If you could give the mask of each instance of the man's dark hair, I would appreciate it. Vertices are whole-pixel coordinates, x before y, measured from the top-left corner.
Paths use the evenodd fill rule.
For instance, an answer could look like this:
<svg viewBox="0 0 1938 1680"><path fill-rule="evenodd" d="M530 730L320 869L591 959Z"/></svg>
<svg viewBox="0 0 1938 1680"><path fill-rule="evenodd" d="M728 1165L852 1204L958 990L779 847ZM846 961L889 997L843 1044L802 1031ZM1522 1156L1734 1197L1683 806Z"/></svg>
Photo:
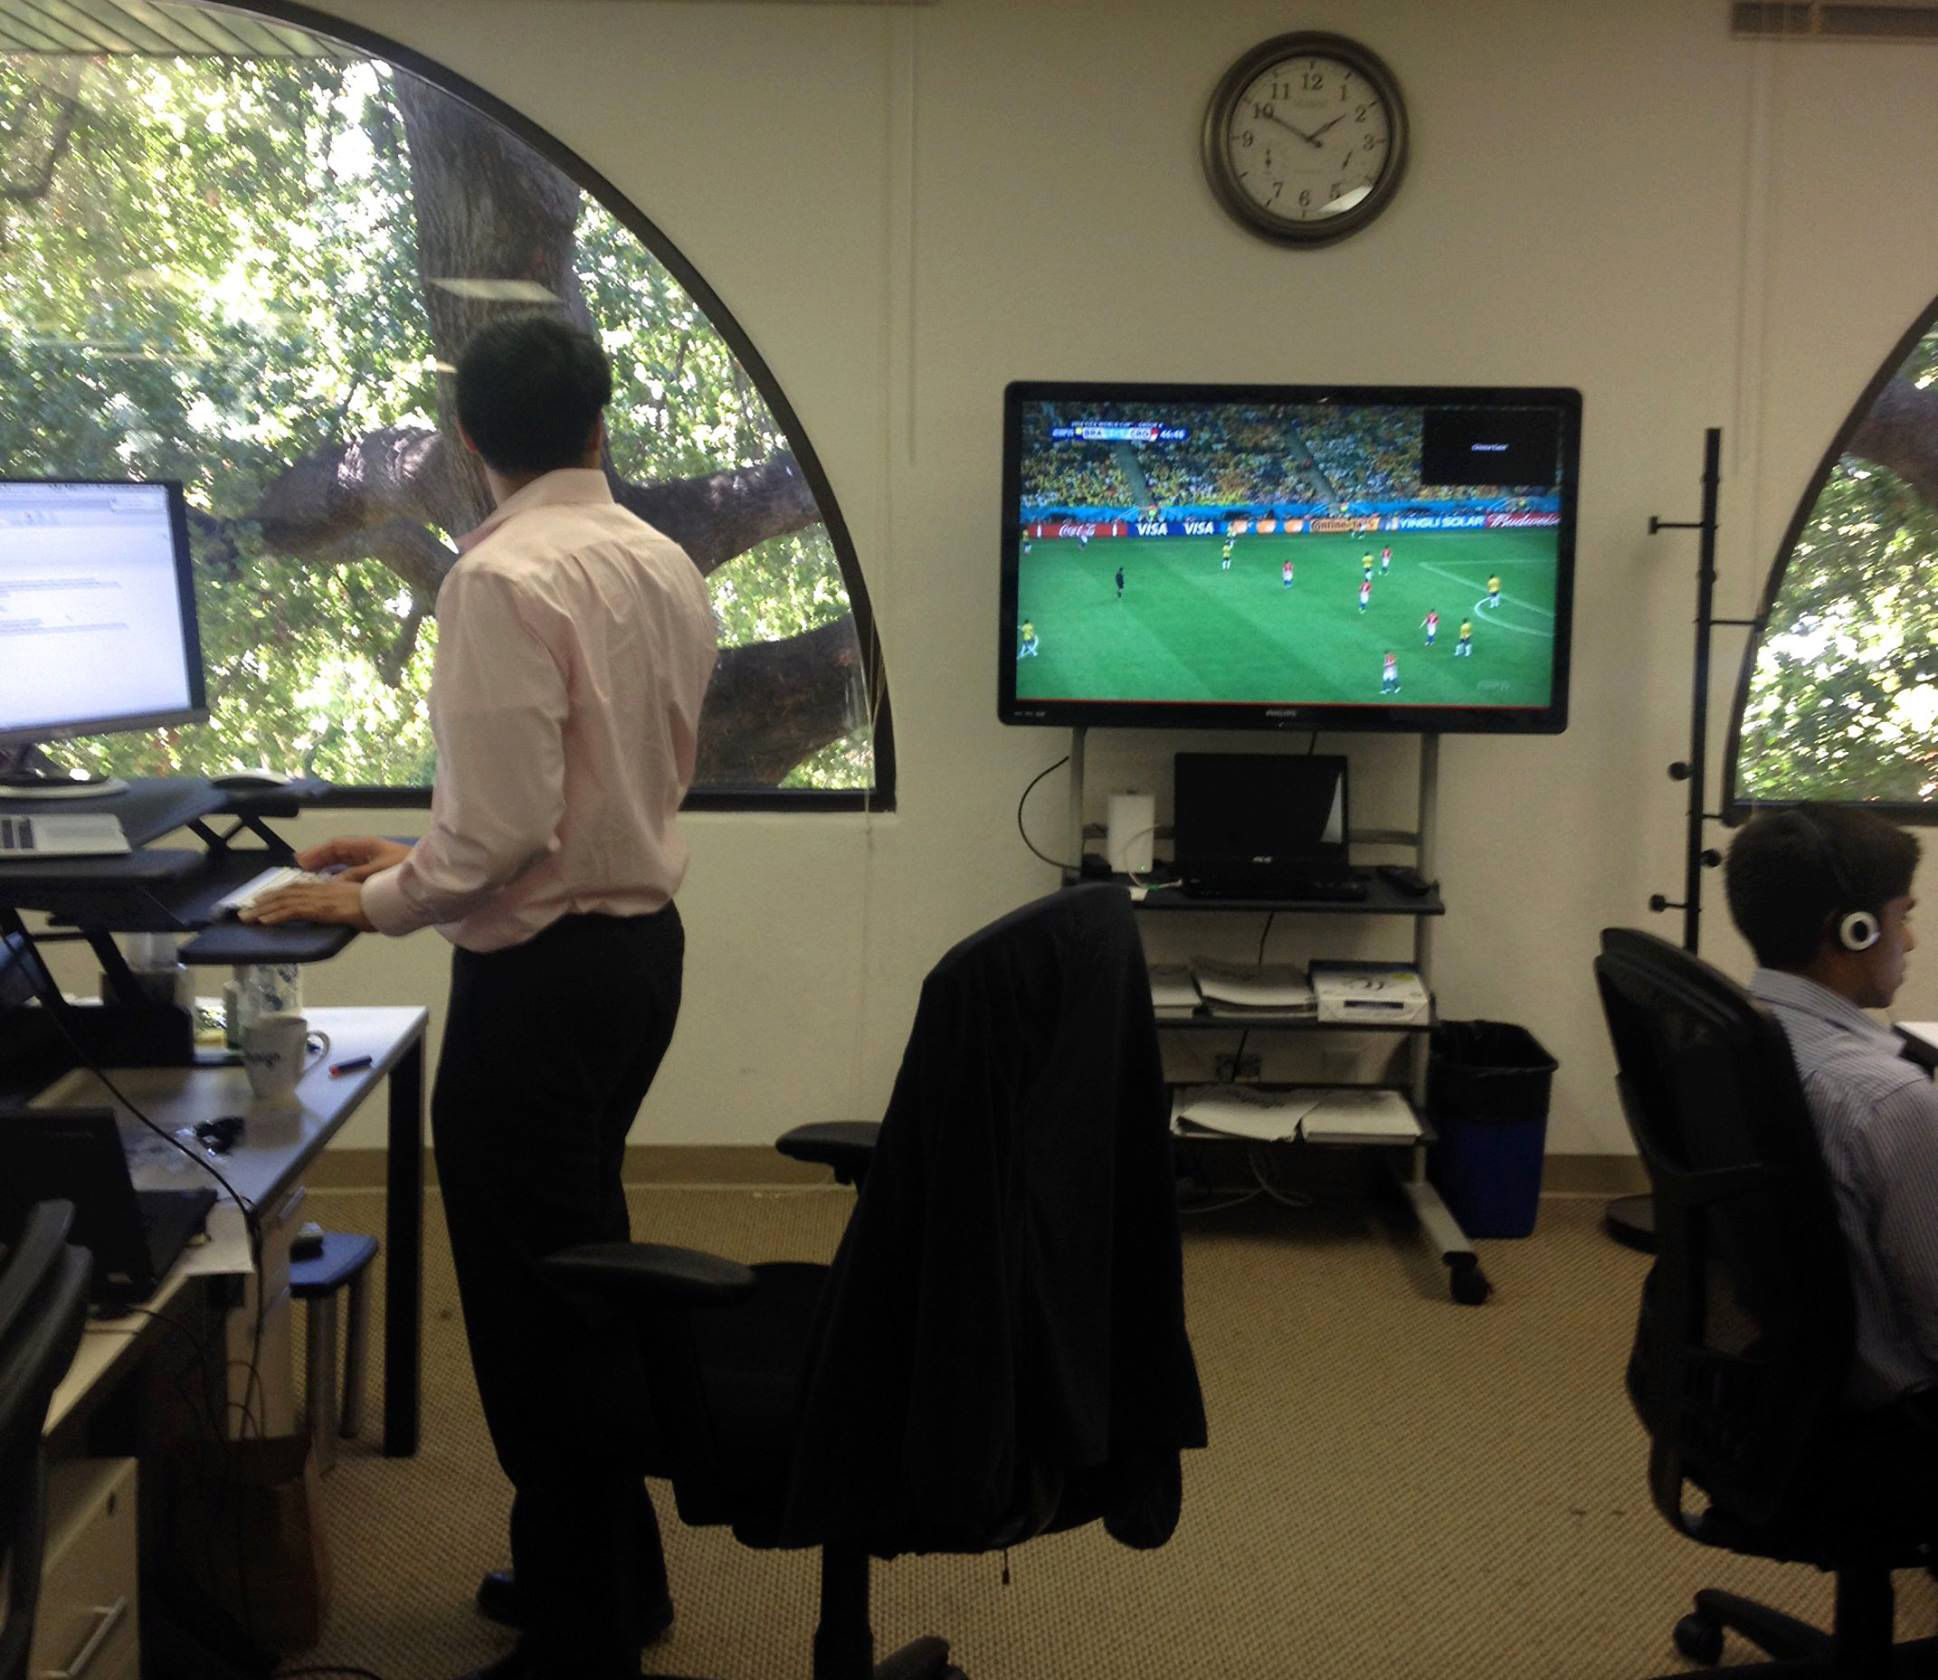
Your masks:
<svg viewBox="0 0 1938 1680"><path fill-rule="evenodd" d="M1920 851L1918 839L1872 812L1846 807L1809 805L1756 817L1736 836L1725 863L1725 886L1731 916L1764 967L1794 970L1807 966L1821 948L1832 918L1859 909L1879 914L1886 901L1909 894Z"/></svg>
<svg viewBox="0 0 1938 1680"><path fill-rule="evenodd" d="M455 378L457 416L485 463L503 474L535 474L582 463L594 426L612 394L611 369L603 349L593 334L552 312L528 311L495 320L475 332L460 351Z"/></svg>

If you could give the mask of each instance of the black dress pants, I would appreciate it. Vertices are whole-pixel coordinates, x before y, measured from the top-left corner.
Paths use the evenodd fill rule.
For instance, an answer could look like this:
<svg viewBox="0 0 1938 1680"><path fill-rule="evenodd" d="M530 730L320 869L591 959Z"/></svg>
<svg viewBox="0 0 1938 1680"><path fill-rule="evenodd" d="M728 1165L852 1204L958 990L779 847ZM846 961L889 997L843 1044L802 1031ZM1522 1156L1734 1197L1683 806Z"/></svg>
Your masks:
<svg viewBox="0 0 1938 1680"><path fill-rule="evenodd" d="M641 1622L668 1598L658 1524L642 1478L647 1432L640 1335L632 1319L587 1308L544 1282L537 1263L553 1252L581 1243L627 1240L631 1232L620 1178L625 1138L672 1037L680 1001L684 939L676 909L639 917L568 915L523 945L484 954L457 949L432 1111L434 1149L475 1376L496 1454L514 1489L510 1547L526 1621L524 1647L539 1670L590 1680L637 1675Z"/></svg>

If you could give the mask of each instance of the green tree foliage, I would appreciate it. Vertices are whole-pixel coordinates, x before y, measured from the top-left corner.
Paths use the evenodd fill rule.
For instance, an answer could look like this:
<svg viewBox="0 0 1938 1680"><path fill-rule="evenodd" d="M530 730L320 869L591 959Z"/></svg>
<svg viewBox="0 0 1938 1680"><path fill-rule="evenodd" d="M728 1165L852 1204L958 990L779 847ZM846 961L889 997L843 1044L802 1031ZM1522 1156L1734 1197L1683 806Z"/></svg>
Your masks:
<svg viewBox="0 0 1938 1680"><path fill-rule="evenodd" d="M1899 471L1852 448L1835 463L1790 554L1756 654L1741 729L1736 796L1749 801L1807 799L1922 804L1938 801L1938 589L1938 509L1915 464L1928 455L1931 472L1938 473L1938 457L1900 416L1938 400L1938 329L1924 335L1877 399L1880 413L1891 398L1889 438L1878 437L1878 425L1860 426L1852 442L1897 462Z"/></svg>
<svg viewBox="0 0 1938 1680"><path fill-rule="evenodd" d="M367 61L20 57L0 57L0 256L9 282L0 301L0 472L15 476L181 478L197 515L196 583L212 716L209 725L70 744L67 761L121 774L193 772L264 763L352 784L426 784L434 764L424 701L436 631L431 606L373 558L322 564L279 555L247 521L267 485L308 452L389 426L438 426L437 385L416 250L410 160L388 67ZM574 259L616 369L609 430L620 475L650 483L761 462L786 446L775 421L721 336L660 263L600 205L584 198ZM844 617L848 598L824 525L767 541L712 573L723 644L776 640ZM791 785L869 786L873 775L866 733L815 754L788 779Z"/></svg>

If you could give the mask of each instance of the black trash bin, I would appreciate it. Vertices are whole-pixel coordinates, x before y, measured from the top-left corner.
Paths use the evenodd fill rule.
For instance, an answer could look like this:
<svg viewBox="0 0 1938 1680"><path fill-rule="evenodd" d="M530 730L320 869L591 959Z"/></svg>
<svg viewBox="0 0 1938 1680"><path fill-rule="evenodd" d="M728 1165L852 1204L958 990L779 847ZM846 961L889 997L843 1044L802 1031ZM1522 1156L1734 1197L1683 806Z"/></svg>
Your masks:
<svg viewBox="0 0 1938 1680"><path fill-rule="evenodd" d="M1525 1027L1506 1022L1444 1022L1433 1030L1428 1079L1428 1109L1438 1139L1429 1151L1428 1175L1468 1237L1525 1237L1533 1232L1537 1215L1552 1078L1558 1064Z"/></svg>

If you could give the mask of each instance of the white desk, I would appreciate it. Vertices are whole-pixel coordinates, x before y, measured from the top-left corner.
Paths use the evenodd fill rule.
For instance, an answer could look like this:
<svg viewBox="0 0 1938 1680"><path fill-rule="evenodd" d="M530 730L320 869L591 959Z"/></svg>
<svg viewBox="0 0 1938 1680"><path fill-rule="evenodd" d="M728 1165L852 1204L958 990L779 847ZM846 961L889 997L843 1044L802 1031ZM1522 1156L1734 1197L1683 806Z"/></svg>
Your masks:
<svg viewBox="0 0 1938 1680"><path fill-rule="evenodd" d="M1893 1024L1895 1032L1905 1041L1907 1058L1932 1071L1938 1071L1938 1022L1898 1022Z"/></svg>
<svg viewBox="0 0 1938 1680"><path fill-rule="evenodd" d="M428 1014L423 1008L319 1008L304 1011L313 1029L331 1035L330 1054L298 1083L295 1111L273 1109L254 1100L241 1066L106 1069L128 1098L165 1132L231 1114L245 1118L244 1136L232 1151L210 1159L241 1195L260 1208L272 1208L300 1182L305 1168L382 1081L389 1080L389 1136L386 1234L384 1451L393 1457L415 1453L419 1429L423 1116L423 1036ZM46 1433L68 1425L121 1367L166 1329L154 1317L197 1275L240 1275L251 1269L240 1212L224 1197L208 1217L210 1241L188 1248L141 1313L90 1322L73 1365L50 1404ZM133 1151L135 1184L142 1188L183 1188L215 1182L143 1127L92 1073L76 1069L33 1098L33 1106L113 1106ZM327 1065L369 1055L371 1066L333 1080Z"/></svg>

